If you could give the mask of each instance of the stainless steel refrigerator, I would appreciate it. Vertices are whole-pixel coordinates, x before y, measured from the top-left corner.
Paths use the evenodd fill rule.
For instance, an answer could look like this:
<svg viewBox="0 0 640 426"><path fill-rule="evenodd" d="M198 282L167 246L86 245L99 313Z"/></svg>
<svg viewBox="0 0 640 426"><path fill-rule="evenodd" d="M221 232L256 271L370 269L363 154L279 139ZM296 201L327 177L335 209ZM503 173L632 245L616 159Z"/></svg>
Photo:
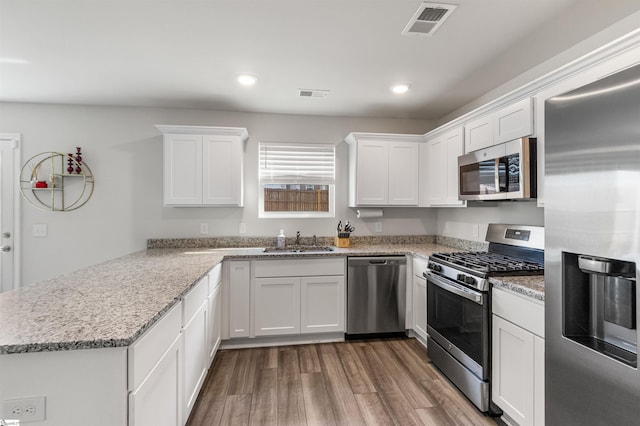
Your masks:
<svg viewBox="0 0 640 426"><path fill-rule="evenodd" d="M547 425L627 425L640 423L640 372L638 368L638 309L640 297L637 287L640 264L640 64L546 101L545 110L545 407Z"/></svg>

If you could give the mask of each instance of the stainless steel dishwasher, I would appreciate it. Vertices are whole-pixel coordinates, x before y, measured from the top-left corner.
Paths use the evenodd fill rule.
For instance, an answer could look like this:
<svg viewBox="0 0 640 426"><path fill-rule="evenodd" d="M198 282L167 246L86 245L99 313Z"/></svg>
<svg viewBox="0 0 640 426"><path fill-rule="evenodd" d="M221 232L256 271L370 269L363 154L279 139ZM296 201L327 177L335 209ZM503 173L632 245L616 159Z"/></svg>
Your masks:
<svg viewBox="0 0 640 426"><path fill-rule="evenodd" d="M406 333L405 322L406 300L406 256L389 256L387 257L348 257L347 286L347 338L359 338L371 335L398 335Z"/></svg>

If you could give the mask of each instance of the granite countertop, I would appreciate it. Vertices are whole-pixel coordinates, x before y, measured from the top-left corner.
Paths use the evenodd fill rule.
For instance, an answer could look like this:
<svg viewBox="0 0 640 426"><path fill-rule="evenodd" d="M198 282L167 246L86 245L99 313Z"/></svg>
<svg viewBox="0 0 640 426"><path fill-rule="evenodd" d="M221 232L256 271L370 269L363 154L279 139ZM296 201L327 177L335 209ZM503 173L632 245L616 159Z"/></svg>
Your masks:
<svg viewBox="0 0 640 426"><path fill-rule="evenodd" d="M425 259L433 252L460 251L450 246L432 243L412 244L364 244L322 253L264 253L262 248L168 248L148 249L76 271L53 279L0 294L0 354L129 346L152 325L217 264L224 259L257 259L414 254ZM492 283L536 298L544 292L543 277L509 277L508 281L492 279Z"/></svg>
<svg viewBox="0 0 640 426"><path fill-rule="evenodd" d="M544 301L544 275L530 275L527 276L493 277L489 279L490 283L495 287L509 290L540 301Z"/></svg>

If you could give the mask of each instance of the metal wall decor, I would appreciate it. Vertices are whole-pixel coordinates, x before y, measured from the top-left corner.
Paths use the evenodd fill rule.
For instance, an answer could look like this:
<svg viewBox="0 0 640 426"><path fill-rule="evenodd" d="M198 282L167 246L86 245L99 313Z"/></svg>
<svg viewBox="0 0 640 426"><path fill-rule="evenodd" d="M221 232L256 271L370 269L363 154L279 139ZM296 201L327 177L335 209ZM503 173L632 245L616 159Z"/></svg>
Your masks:
<svg viewBox="0 0 640 426"><path fill-rule="evenodd" d="M19 186L21 194L26 201L37 208L48 211L71 211L79 208L86 204L93 194L94 186L94 176L88 165L83 160L80 146L75 153L64 154L57 152L43 152L35 155L25 162L21 170Z"/></svg>

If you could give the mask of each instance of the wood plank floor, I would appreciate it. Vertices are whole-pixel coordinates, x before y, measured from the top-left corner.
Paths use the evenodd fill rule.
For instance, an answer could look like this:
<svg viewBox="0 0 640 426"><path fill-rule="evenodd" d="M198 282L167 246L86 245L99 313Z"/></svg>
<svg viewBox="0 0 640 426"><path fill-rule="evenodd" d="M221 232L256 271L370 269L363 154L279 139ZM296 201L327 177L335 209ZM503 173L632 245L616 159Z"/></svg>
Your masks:
<svg viewBox="0 0 640 426"><path fill-rule="evenodd" d="M187 424L191 426L232 425L458 425L497 425L495 420L480 413L428 360L425 349L414 339L383 339L377 340L219 351Z"/></svg>

